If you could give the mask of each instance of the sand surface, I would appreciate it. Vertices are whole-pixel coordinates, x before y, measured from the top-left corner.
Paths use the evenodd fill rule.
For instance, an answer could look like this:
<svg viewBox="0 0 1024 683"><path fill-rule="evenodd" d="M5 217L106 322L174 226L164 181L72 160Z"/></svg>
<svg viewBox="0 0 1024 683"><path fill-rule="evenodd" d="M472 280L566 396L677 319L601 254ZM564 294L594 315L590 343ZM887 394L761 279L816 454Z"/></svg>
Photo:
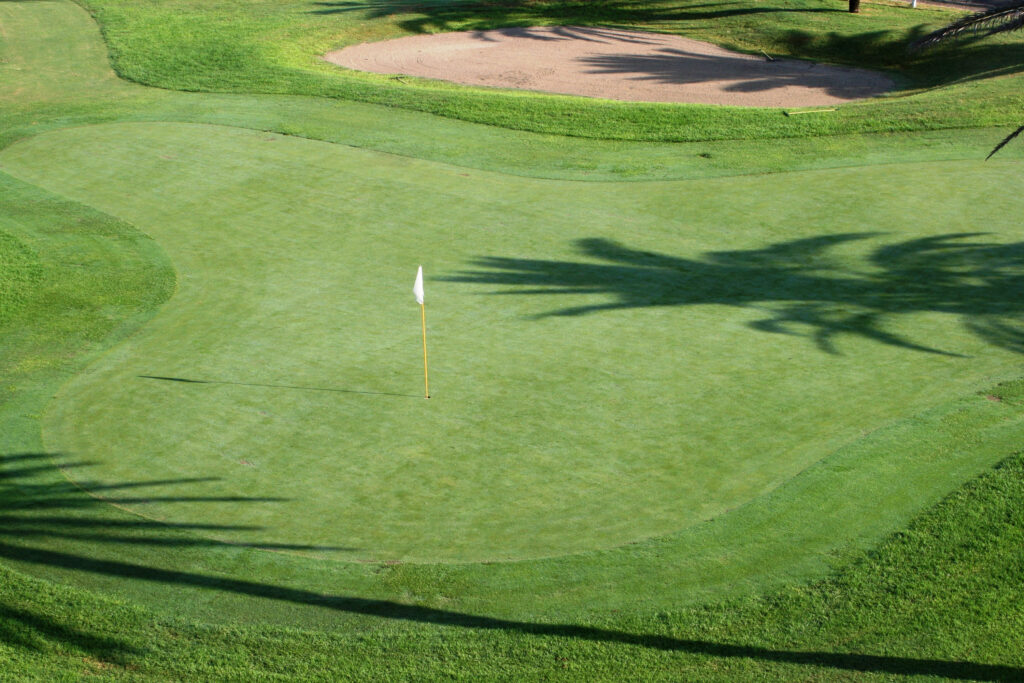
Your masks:
<svg viewBox="0 0 1024 683"><path fill-rule="evenodd" d="M735 53L705 42L661 34L597 28L565 27L538 27L411 36L393 40L355 45L325 55L325 60L347 68L377 73L410 75L471 85L523 89L630 101L685 102L764 107L796 107L830 105L879 95L894 88L892 80L881 74L865 70Z"/></svg>

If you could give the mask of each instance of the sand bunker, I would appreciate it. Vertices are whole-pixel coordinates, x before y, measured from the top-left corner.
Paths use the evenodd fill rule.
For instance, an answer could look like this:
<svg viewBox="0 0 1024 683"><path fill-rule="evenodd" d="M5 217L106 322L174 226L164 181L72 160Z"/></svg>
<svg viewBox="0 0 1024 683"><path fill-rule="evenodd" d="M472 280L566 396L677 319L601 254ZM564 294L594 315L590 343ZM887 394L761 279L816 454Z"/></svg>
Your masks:
<svg viewBox="0 0 1024 683"><path fill-rule="evenodd" d="M378 73L411 75L472 85L522 89L632 101L687 102L766 107L793 107L827 105L879 95L895 87L887 76L865 70L739 54L704 42L668 35L608 29L572 27L543 27L422 35L352 46L324 55L327 61L352 69Z"/></svg>

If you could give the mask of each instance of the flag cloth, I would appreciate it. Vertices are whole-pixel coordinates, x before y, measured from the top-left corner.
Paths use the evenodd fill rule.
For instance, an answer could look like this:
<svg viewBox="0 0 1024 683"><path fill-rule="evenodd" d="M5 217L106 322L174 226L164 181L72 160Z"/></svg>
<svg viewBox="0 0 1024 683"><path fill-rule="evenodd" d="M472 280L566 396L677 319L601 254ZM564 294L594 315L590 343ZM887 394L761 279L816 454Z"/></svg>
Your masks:
<svg viewBox="0 0 1024 683"><path fill-rule="evenodd" d="M413 290L417 303L424 304L424 298L423 277L422 266L419 266Z"/></svg>

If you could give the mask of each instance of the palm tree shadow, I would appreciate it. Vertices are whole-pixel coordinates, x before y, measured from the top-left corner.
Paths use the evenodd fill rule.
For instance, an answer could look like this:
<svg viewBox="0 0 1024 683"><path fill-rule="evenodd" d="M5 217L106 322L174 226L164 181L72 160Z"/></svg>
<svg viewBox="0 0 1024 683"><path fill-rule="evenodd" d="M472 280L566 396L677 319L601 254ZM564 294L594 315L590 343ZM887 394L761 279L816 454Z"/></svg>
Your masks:
<svg viewBox="0 0 1024 683"><path fill-rule="evenodd" d="M92 463L57 461L59 454L22 453L0 456L0 538L8 539L57 538L119 544L175 546L179 547L234 546L273 550L302 551L354 551L358 548L343 546L246 542L231 540L234 533L260 531L256 526L157 521L142 517L111 519L91 512L106 511L108 505L122 506L155 503L225 503L260 504L286 502L290 499L274 496L188 495L188 491L176 495L157 495L143 491L140 495L126 496L119 493L124 490L160 489L162 494L167 487L190 487L200 483L218 481L216 477L198 477L110 483L99 483L83 477L65 478L69 470L87 468ZM63 475L58 479L40 478L54 472ZM24 466L26 461L33 461L32 466ZM161 532L175 532L172 536Z"/></svg>
<svg viewBox="0 0 1024 683"><path fill-rule="evenodd" d="M446 281L507 287L492 293L507 295L594 295L600 302L556 309L539 316L581 316L609 310L672 306L720 305L764 311L765 316L747 324L750 328L768 333L808 336L821 351L836 354L835 340L845 334L905 349L952 356L961 355L912 340L887 329L886 323L898 316L926 312L957 315L968 329L995 346L1016 352L1024 351L1024 329L1019 322L1024 306L1024 242L1000 243L980 240L980 233L956 233L878 245L855 267L834 252L841 245L880 238L879 232L826 235L781 242L758 249L708 252L694 259L633 249L607 239L581 239L575 244L584 261L563 261L483 256L472 263L477 267L441 279Z"/></svg>
<svg viewBox="0 0 1024 683"><path fill-rule="evenodd" d="M840 2L831 7L794 7L779 3L742 4L733 2L697 2L642 4L620 0L595 0L587 2L536 2L460 0L313 0L306 12L322 16L358 14L370 19L389 17L405 32L422 34L452 31L525 30L533 26L559 25L563 38L590 40L603 29L635 29L642 25L699 36L704 24L737 17L833 14L847 12ZM1024 45L1008 43L988 45L974 41L954 49L939 48L923 53L907 54L907 45L924 37L931 27L924 23L912 27L851 32L851 26L841 31L791 29L765 34L764 39L780 46L777 51L800 59L897 72L914 83L896 83L896 91L907 85L928 87L1017 73L1024 67ZM623 70L660 78L674 66L664 54L660 60L638 57L593 64L597 67L613 71ZM753 79L737 85L738 89L764 89L778 82L772 79ZM997 5L999 0L981 0L983 4Z"/></svg>
<svg viewBox="0 0 1024 683"><path fill-rule="evenodd" d="M96 659L105 662L113 662L123 666L128 663L131 656L142 653L123 639L96 635L59 622L56 618L25 609L0 604L0 642L5 642L25 648L39 651L45 649L45 641L52 641L72 646Z"/></svg>
<svg viewBox="0 0 1024 683"><path fill-rule="evenodd" d="M0 456L0 472L10 463L34 462L38 470L0 480L0 500L0 557L13 562L81 573L234 594L250 598L287 602L390 620L399 620L452 628L514 632L529 637L574 639L725 658L739 658L821 667L847 671L939 676L951 679L998 681L1021 680L1024 668L968 662L815 651L795 651L631 632L573 624L536 623L468 614L454 611L351 596L335 595L217 575L150 566L118 559L95 557L58 548L68 530L96 544L123 543L162 545L173 541L162 534L169 529L235 530L215 524L169 525L149 520L125 520L80 514L82 505L69 504L67 514L53 515L53 505L43 506L41 515L33 503L53 499L68 502L73 486L35 482L47 462L53 471L69 465L55 462L49 453L28 453ZM27 648L38 648L40 639L59 641L102 660L125 664L141 653L125 641L93 634L59 623L56 618L6 604L0 594L0 641ZM197 546L195 539L174 536L182 546ZM100 501L78 494L96 509L104 505ZM157 484L193 484L195 480L151 482ZM145 487L146 482L125 482L124 488ZM56 548L46 542L51 539L58 541Z"/></svg>
<svg viewBox="0 0 1024 683"><path fill-rule="evenodd" d="M668 85L685 85L713 81L731 81L723 89L728 92L749 93L792 87L811 89L842 99L858 99L872 97L891 90L893 84L887 79L861 72L859 78L849 78L851 70L839 71L834 68L824 68L813 62L756 59L741 55L704 54L697 51L678 49L661 49L652 53L595 55L581 57L580 62L590 67L590 74L603 74L630 75L635 80L655 82Z"/></svg>

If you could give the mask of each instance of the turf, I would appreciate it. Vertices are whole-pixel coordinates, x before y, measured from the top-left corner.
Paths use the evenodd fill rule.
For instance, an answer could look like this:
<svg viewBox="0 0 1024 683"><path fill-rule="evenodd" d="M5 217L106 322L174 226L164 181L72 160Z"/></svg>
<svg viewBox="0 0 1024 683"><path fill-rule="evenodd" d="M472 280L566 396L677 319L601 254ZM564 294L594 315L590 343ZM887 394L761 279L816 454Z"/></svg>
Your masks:
<svg viewBox="0 0 1024 683"><path fill-rule="evenodd" d="M888 506L869 524L863 510L893 495L872 480L829 479L828 471L846 461L866 468L894 442L922 440L930 450L969 436L934 430L951 413L998 410L983 398L918 417L940 390L962 395L1014 374L1013 315L1016 223L998 206L983 217L998 237L951 236L943 219L965 213L968 201L1008 165L924 164L673 183L563 184L483 174L267 134L183 125L132 124L69 129L15 145L0 155L0 166L47 188L122 216L157 238L179 270L178 292L156 320L66 388L48 413L45 449L61 453L66 473L99 496L150 517L241 544L343 559L461 562L539 557L608 548L693 527L688 533L622 550L538 563L457 569L403 567L384 585L362 571L346 580L354 589L389 596L399 586L425 598L506 614L508 590L532 584L535 596L511 609L554 613L618 600L565 580L567 565L601 587L661 554L673 602L723 590L744 570L751 588L821 571L820 553L845 542L862 543L1001 455L1020 431L1013 411L981 419L989 444L964 457L933 461L919 479L901 461L903 506ZM401 264L382 265L382 250L411 264L426 253L441 275L427 284L437 298L434 399L418 399L417 327ZM736 554L756 527L791 524L829 498L856 497L858 505L834 506L826 527L782 553L778 541ZM246 567L235 576L292 582L296 571L337 577L337 571L281 556L269 561L238 551ZM920 193L853 208L863 188L882 196L896 173ZM742 505L824 458L826 463L752 509ZM954 177L966 193L941 205L929 197ZM843 209L827 227L814 221L822 196ZM909 227L897 234L850 234L878 224ZM714 554L730 547L735 562L715 569ZM724 234L720 225L747 220L747 229ZM198 558L196 568L221 567L225 561ZM430 434L447 434L443 451ZM723 212L718 197L735 197ZM686 222L665 219L685 210Z"/></svg>
<svg viewBox="0 0 1024 683"><path fill-rule="evenodd" d="M1024 668L1017 638L1024 623L1019 582L1024 463L1015 455L986 475L955 492L900 534L869 553L848 557L847 568L830 579L760 598L634 617L611 614L585 622L549 623L482 618L448 611L397 607L372 635L266 628L224 628L159 617L129 604L35 580L0 569L0 663L26 680L78 679L224 679L280 676L293 679L364 678L500 678L616 680L640 675L651 680L908 680L1019 680ZM338 603L339 612L360 607L383 614L389 605ZM1005 400L1019 401L1020 387L1005 392Z"/></svg>
<svg viewBox="0 0 1024 683"><path fill-rule="evenodd" d="M801 140L783 148L764 143L634 144L528 135L363 104L304 97L185 94L143 88L110 78L94 26L69 3L2 3L4 74L0 166L19 177L0 173L3 360L0 556L5 564L61 586L5 570L0 580L0 665L29 680L93 675L130 678L381 677L812 678L913 675L1010 680L1020 677L1018 456L967 486L873 552L864 552L951 491L1019 449L1021 422L1017 376L1020 238L1010 202L989 189L1013 186L1017 161L954 162L984 153L991 130ZM481 561L471 537L439 533L438 459L416 458L416 469L385 471L402 489L370 481L364 471L387 464L366 454L402 441L399 429L367 433L368 414L413 431L440 405L458 412L451 422L435 422L465 453L480 452L470 421L499 426L511 409L534 433L498 432L489 439L525 455L514 464L533 496L511 497L495 483L496 457L461 467L458 494L475 504L457 522L470 535L482 519L499 528L518 561ZM408 265L428 253L428 308L437 365L434 400L349 392L418 393L416 321ZM401 535L363 518L313 522L316 511L361 501L389 514L399 493L419 503ZM606 418L611 412L657 430L673 444L710 444L684 461ZM594 405L567 405L589 421L604 451L572 447L580 425L566 416L564 385L596 397ZM362 472L334 458L316 463L347 486L290 467L282 454L311 459L330 449L355 459ZM523 398L488 389L487 402L463 399L500 369L534 393ZM689 487L720 508L712 521L676 492ZM545 463L534 443L575 456L572 469ZM412 354L384 374L368 367L407 346ZM182 374L197 369L261 374L255 380ZM322 494L297 504L287 480ZM723 485L740 469L756 491ZM543 371L562 377L556 388L532 381ZM348 294L337 306L325 300L324 289ZM637 406L608 402L609 386ZM65 52L46 49L54 36L69 41ZM373 330L350 325L352 315L373 320ZM715 423L713 409L733 417L727 428Z"/></svg>
<svg viewBox="0 0 1024 683"><path fill-rule="evenodd" d="M67 388L51 410L46 447L94 462L87 474L102 487L148 474L159 479L197 478L189 492L213 504L147 503L146 515L179 522L255 523L268 544L307 544L344 557L414 561L465 561L521 559L609 547L678 530L743 504L864 433L927 407L936 391L962 394L1013 370L1016 348L1002 349L994 331L1014 320L1015 281L988 254L1019 249L1014 212L972 206L972 219L994 234L983 241L950 233L965 204L931 198L954 177L969 198L1006 173L1005 166L935 165L670 184L565 185L483 175L267 135L164 125L73 129L16 145L0 157L0 169L128 220L161 242L180 272L177 295L148 330ZM417 325L401 286L419 258L435 271L435 393L430 403L417 399ZM822 200L838 212L825 226L817 216ZM885 194L896 175L914 191ZM857 207L861 191L887 200Z"/></svg>

